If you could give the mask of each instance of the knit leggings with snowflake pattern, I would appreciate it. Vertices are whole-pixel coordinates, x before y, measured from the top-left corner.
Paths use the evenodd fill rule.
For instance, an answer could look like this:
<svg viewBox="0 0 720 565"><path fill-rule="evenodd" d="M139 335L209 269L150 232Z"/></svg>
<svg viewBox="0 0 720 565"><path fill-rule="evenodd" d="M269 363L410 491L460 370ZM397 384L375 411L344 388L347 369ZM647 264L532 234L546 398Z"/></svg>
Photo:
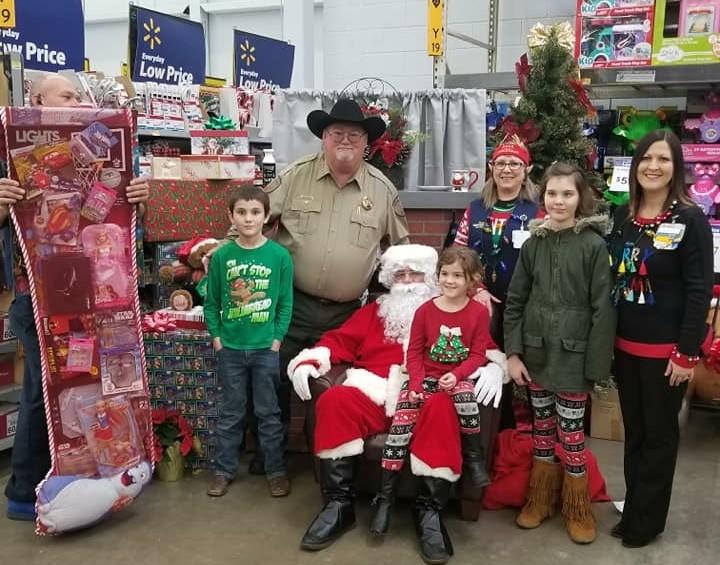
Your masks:
<svg viewBox="0 0 720 565"><path fill-rule="evenodd" d="M586 461L584 427L584 417L587 398L587 393L552 393L531 382L529 386L530 399L533 411L533 456L538 459L552 462L556 460L556 444L560 443L560 452L558 456L564 464L566 472L573 475L583 475L586 471Z"/></svg>
<svg viewBox="0 0 720 565"><path fill-rule="evenodd" d="M387 470L400 471L405 461L422 402L413 402L409 400L408 380L402 386L398 399L396 411L383 450L382 467ZM474 382L465 380L459 381L454 388L449 391L443 391L438 388L438 380L434 378L425 378L422 384L424 394L450 394L459 419L461 434L480 434L480 427L479 408L474 393Z"/></svg>

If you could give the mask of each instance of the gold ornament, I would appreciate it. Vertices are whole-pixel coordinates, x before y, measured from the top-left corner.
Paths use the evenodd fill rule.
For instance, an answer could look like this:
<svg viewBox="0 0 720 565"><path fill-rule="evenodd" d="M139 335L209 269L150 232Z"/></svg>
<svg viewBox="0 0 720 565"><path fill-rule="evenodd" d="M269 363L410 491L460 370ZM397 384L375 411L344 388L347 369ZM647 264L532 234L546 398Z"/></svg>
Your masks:
<svg viewBox="0 0 720 565"><path fill-rule="evenodd" d="M528 35L528 46L532 49L541 47L547 43L552 35L556 36L559 45L572 53L574 51L575 41L573 28L568 21L547 26L537 22L531 29Z"/></svg>
<svg viewBox="0 0 720 565"><path fill-rule="evenodd" d="M369 197L365 196L363 196L361 200L361 205L364 210L368 211L372 209L374 205L372 201Z"/></svg>

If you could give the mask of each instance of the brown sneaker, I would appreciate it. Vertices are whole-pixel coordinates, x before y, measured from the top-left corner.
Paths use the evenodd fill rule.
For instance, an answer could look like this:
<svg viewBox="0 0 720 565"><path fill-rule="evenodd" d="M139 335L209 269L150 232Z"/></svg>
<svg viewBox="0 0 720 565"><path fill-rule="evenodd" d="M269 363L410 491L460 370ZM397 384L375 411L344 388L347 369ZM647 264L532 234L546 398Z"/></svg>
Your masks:
<svg viewBox="0 0 720 565"><path fill-rule="evenodd" d="M214 497L220 497L226 494L228 490L230 481L224 476L219 474L215 474L207 490L207 495Z"/></svg>
<svg viewBox="0 0 720 565"><path fill-rule="evenodd" d="M268 485L270 493L272 497L283 497L289 495L290 491L290 482L287 476L279 476L268 479Z"/></svg>

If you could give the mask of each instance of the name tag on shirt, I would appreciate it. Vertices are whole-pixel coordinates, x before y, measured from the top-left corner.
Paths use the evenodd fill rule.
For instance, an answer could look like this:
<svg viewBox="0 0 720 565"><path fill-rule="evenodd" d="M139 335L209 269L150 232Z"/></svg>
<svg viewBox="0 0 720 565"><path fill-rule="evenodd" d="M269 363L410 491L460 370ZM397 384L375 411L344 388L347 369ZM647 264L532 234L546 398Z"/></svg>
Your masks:
<svg viewBox="0 0 720 565"><path fill-rule="evenodd" d="M661 250L676 250L685 233L685 224L679 223L661 223L657 230L653 242L654 248Z"/></svg>
<svg viewBox="0 0 720 565"><path fill-rule="evenodd" d="M512 241L514 249L520 249L525 242L530 238L531 234L529 230L514 230L512 233Z"/></svg>

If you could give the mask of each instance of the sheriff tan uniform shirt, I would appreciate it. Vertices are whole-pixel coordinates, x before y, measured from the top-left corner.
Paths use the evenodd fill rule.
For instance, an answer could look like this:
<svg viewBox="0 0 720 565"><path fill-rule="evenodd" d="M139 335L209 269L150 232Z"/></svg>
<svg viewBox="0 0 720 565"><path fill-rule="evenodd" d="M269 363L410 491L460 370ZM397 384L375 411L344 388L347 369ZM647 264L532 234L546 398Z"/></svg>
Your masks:
<svg viewBox="0 0 720 565"><path fill-rule="evenodd" d="M293 163L266 187L271 203L271 222L280 217L276 241L288 249L294 261L294 286L302 292L321 298L342 302L358 299L366 289L376 267L380 242L387 234L391 244L406 243L409 234L406 218L395 187L381 172L364 162L352 180L339 190L328 169L323 153L305 156Z"/></svg>

